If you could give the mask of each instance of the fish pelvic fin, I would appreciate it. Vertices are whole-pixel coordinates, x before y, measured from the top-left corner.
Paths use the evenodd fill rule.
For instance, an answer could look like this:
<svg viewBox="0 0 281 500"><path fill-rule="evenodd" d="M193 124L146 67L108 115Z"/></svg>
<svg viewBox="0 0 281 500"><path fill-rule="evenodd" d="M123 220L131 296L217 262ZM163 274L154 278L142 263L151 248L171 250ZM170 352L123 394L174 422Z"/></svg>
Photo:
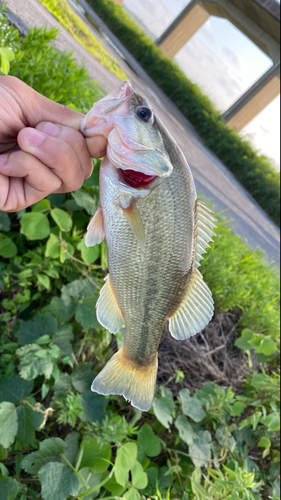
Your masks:
<svg viewBox="0 0 281 500"><path fill-rule="evenodd" d="M106 282L102 288L100 294L99 298L96 305L97 313L97 318L100 324L112 333L117 333L121 328L124 321L122 312L118 304L112 284L110 278L109 274L105 279Z"/></svg>
<svg viewBox="0 0 281 500"><path fill-rule="evenodd" d="M197 268L200 266L200 262L203 258L202 254L206 252L206 248L209 247L209 242L212 241L212 237L216 235L212 229L216 227L215 223L216 219L212 215L213 212L201 201L197 199L195 207L195 227L196 243L196 247L195 264Z"/></svg>
<svg viewBox="0 0 281 500"><path fill-rule="evenodd" d="M213 315L214 309L214 304L211 292L210 290L204 281L202 276L198 269L194 268L189 281L185 296L179 307L169 319L169 329L172 336L178 340L185 340L198 333L209 323Z"/></svg>
<svg viewBox="0 0 281 500"><path fill-rule="evenodd" d="M88 247L94 246L97 244L101 243L105 236L104 222L102 209L100 206L91 220L87 228L87 231L85 241L85 245Z"/></svg>
<svg viewBox="0 0 281 500"><path fill-rule="evenodd" d="M153 402L154 396L156 378L158 366L158 359L156 353L155 360L149 365L141 366L132 361L125 356L123 346L110 360L94 380L91 389L93 391L103 395L121 395L135 407L143 411L148 411L151 407Z"/></svg>
<svg viewBox="0 0 281 500"><path fill-rule="evenodd" d="M129 226L134 234L142 249L144 249L145 245L145 235L143 223L138 209L136 205L136 201L133 197L132 199L129 206L125 208L121 207L122 209Z"/></svg>

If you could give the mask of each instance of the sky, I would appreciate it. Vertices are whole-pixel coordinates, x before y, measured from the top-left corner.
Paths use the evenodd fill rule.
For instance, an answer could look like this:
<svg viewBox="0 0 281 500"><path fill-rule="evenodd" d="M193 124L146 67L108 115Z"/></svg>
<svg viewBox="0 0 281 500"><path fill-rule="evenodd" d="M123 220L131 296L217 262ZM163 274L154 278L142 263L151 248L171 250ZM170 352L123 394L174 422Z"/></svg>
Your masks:
<svg viewBox="0 0 281 500"><path fill-rule="evenodd" d="M175 60L191 80L199 85L215 104L217 108L223 112L227 109L264 73L271 67L272 61L250 40L227 20L211 16L207 21L176 55ZM280 94L242 130L241 134L251 141L254 146L260 153L272 158L277 170L280 170ZM140 20L143 27L155 38L159 37L184 7L188 4L188 0L124 0L123 6Z"/></svg>

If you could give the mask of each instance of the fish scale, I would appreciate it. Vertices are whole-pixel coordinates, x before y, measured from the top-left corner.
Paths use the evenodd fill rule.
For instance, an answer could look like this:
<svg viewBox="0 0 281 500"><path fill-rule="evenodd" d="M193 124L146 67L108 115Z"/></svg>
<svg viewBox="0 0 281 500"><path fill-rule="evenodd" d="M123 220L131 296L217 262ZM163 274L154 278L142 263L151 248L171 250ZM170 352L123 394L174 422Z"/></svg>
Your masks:
<svg viewBox="0 0 281 500"><path fill-rule="evenodd" d="M86 136L101 135L110 138L107 154L100 167L100 208L90 223L85 241L87 245L97 244L105 236L108 252L109 273L97 304L97 317L101 324L115 334L125 322L124 345L111 359L93 382L92 389L101 394L121 394L139 409L146 411L152 406L157 369L157 353L164 326L168 320L171 334L178 340L186 339L202 330L213 316L213 302L211 293L197 268L204 252L213 234L214 220L209 210L198 200L191 171L179 147L151 108L148 102L134 91L128 82L124 82L118 89L95 105L83 121L82 131ZM139 172L135 176L131 174L135 181L131 185L128 170ZM98 118L102 114L100 125Z"/></svg>

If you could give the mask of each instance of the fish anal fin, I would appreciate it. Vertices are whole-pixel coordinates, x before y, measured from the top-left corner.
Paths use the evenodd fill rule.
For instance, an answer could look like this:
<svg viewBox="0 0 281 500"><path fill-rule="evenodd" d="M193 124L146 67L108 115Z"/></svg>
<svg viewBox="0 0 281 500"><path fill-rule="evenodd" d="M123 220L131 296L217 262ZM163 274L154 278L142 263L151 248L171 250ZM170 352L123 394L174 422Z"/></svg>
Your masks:
<svg viewBox="0 0 281 500"><path fill-rule="evenodd" d="M155 385L158 365L157 354L154 360L150 365L142 366L138 365L127 358L124 353L124 348L122 347L109 361L93 382L91 390L103 395L122 395L126 400L130 401L133 406L143 411L148 411L151 407L154 399Z"/></svg>
<svg viewBox="0 0 281 500"><path fill-rule="evenodd" d="M145 236L143 223L138 209L136 205L136 201L133 197L128 207L121 207L125 216L126 219L131 229L140 245L142 249L144 249L145 243Z"/></svg>
<svg viewBox="0 0 281 500"><path fill-rule="evenodd" d="M214 309L214 305L211 292L204 281L200 272L195 268L193 271L188 284L187 290L182 302L176 311L169 319L169 329L172 336L178 340L185 340L198 333L209 323L213 315Z"/></svg>
<svg viewBox="0 0 281 500"><path fill-rule="evenodd" d="M201 201L197 199L195 207L195 230L194 230L196 245L196 250L195 263L196 267L200 267L200 262L203 258L202 254L206 252L206 248L209 247L209 242L214 240L211 239L215 234L213 230L216 226L215 225L215 221L216 221L212 215L212 211Z"/></svg>
<svg viewBox="0 0 281 500"><path fill-rule="evenodd" d="M96 305L97 313L97 318L100 324L102 325L112 333L117 333L121 328L124 321L123 318L122 311L121 311L116 298L115 293L110 280L110 276L109 275L105 278L106 282L100 291L100 295Z"/></svg>
<svg viewBox="0 0 281 500"><path fill-rule="evenodd" d="M85 240L85 243L87 247L95 246L97 244L101 243L105 236L104 222L102 209L100 206L91 220L87 228L87 232Z"/></svg>

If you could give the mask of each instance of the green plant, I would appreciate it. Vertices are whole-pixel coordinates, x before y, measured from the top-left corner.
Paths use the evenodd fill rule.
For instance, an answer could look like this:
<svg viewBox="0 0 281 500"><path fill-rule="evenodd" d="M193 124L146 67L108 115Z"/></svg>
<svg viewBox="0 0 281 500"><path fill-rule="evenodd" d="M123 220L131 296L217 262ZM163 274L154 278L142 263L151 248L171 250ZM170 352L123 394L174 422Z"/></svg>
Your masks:
<svg viewBox="0 0 281 500"><path fill-rule="evenodd" d="M101 43L94 37L92 32L85 24L69 5L66 0L39 0L60 22L88 52L92 55L114 74L122 80L126 79L126 75L117 62L103 47Z"/></svg>
<svg viewBox="0 0 281 500"><path fill-rule="evenodd" d="M88 0L88 2L124 45L135 57L151 77L181 111L194 126L205 142L233 173L242 184L253 196L263 209L267 212L277 225L280 225L280 191L279 184L280 176L272 166L270 160L264 156L260 156L252 147L250 143L240 137L236 132L225 125L219 118L219 113L206 95L184 75L176 63L166 57L153 41L122 7L111 0Z"/></svg>
<svg viewBox="0 0 281 500"><path fill-rule="evenodd" d="M280 498L279 477L280 455L279 451L280 379L277 354L279 345L276 333L279 326L277 293L278 283L275 271L264 262L264 256L251 250L220 221L217 238L203 261L204 273L214 295L217 310L226 310L237 305L244 308L241 319L242 331L236 342L237 347L249 357L249 372L236 393L231 387L223 388L207 381L195 394L185 388L177 391L176 398L167 387L158 387L152 409L144 415L118 397L105 398L90 391L92 380L112 354L111 335L96 321L95 304L107 270L106 248L104 244L87 249L83 237L90 218L98 206L98 178L100 161L95 159L93 174L76 193L52 195L26 210L14 214L0 213L0 495L6 500L30 500L40 497L46 500L93 499L152 500L235 500L240 499L263 500ZM7 24L0 10L0 18L6 38L11 40L16 57L11 66L12 72L47 95L66 104L70 94L73 106L84 112L99 95L83 70L76 68L73 60L48 46L55 32L32 30L27 36L28 42L20 40L15 29ZM182 382L181 367L177 365L174 370L176 383ZM60 88L61 71L64 71L64 89ZM81 97L80 89L85 87L85 95ZM53 66L60 67L55 74Z"/></svg>

